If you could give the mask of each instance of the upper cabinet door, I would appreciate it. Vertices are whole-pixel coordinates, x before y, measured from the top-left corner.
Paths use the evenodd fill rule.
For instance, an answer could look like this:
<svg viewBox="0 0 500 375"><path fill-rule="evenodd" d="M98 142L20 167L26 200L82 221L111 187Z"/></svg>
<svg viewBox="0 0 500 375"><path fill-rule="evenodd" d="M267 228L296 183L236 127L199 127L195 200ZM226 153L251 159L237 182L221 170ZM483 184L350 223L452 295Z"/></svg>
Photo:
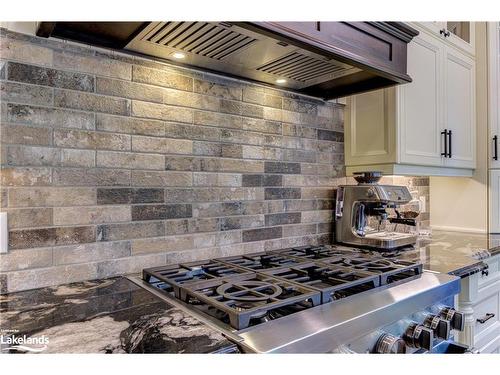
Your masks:
<svg viewBox="0 0 500 375"><path fill-rule="evenodd" d="M490 22L488 25L488 64L489 86L489 113L490 145L489 159L491 168L500 168L500 97L500 22Z"/></svg>
<svg viewBox="0 0 500 375"><path fill-rule="evenodd" d="M418 25L425 28L434 35L439 37L447 43L447 44L458 48L473 56L475 55L475 22L435 21L437 22L424 22L418 23Z"/></svg>
<svg viewBox="0 0 500 375"><path fill-rule="evenodd" d="M474 60L466 56L455 49L450 47L445 47L444 70L445 77L444 82L444 90L445 110L444 127L452 132L448 140L451 153L451 158L446 158L445 165L450 167L465 168L475 168L475 65Z"/></svg>
<svg viewBox="0 0 500 375"><path fill-rule="evenodd" d="M451 43L473 55L475 54L475 22L457 21L458 22L450 21L446 21L446 29L449 34L446 34L446 39L449 39Z"/></svg>
<svg viewBox="0 0 500 375"><path fill-rule="evenodd" d="M400 158L403 163L436 166L442 165L443 160L441 153L444 142L440 134L442 130L443 119L442 70L442 58L443 50L441 41L425 33L421 34L414 38L408 47L408 71L413 80L412 82L398 87L399 93L400 152Z"/></svg>

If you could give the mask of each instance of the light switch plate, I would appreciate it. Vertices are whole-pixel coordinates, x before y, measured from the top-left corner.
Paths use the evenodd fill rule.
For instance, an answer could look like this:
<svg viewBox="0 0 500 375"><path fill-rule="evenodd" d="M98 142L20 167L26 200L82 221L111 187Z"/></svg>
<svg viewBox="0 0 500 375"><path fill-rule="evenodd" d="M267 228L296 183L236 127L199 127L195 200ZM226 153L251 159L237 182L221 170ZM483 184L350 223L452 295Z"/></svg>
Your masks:
<svg viewBox="0 0 500 375"><path fill-rule="evenodd" d="M5 212L0 212L0 253L7 253L8 251L8 232L7 217L7 213Z"/></svg>
<svg viewBox="0 0 500 375"><path fill-rule="evenodd" d="M426 198L425 196L421 196L419 197L420 205L419 203L420 207L419 208L421 213L427 212L426 211Z"/></svg>

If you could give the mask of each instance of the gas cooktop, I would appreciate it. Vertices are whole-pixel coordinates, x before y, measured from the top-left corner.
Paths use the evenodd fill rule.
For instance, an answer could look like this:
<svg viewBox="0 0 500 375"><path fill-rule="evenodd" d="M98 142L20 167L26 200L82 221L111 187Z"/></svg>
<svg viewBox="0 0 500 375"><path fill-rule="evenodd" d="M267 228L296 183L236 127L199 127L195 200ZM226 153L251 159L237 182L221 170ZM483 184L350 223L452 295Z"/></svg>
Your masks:
<svg viewBox="0 0 500 375"><path fill-rule="evenodd" d="M279 250L150 268L143 270L143 279L148 283L172 295L186 304L228 325L238 331L312 308L319 305L339 301L354 295L383 288L421 277L423 264L384 257L383 255L345 247L329 246L304 246Z"/></svg>

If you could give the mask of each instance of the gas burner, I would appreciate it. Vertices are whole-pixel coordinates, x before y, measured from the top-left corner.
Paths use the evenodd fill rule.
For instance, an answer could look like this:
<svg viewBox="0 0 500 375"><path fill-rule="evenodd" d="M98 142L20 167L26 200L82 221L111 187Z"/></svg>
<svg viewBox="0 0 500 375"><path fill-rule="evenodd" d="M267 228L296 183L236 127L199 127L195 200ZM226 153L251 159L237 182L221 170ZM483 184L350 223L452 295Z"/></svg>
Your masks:
<svg viewBox="0 0 500 375"><path fill-rule="evenodd" d="M300 258L313 259L319 259L343 256L350 254L354 254L360 252L356 249L344 248L340 248L333 246L304 246L300 247L296 247L288 249L276 250L272 252L282 255Z"/></svg>
<svg viewBox="0 0 500 375"><path fill-rule="evenodd" d="M237 281L223 284L216 289L216 293L229 300L249 302L254 302L271 300L281 294L282 290L278 285L274 285L266 282L251 280L253 281Z"/></svg>
<svg viewBox="0 0 500 375"><path fill-rule="evenodd" d="M351 266L357 269L372 271L377 271L381 272L386 271L393 269L394 265L391 261L385 260L379 259L381 260L376 260L364 258L344 258L343 263L348 266Z"/></svg>
<svg viewBox="0 0 500 375"><path fill-rule="evenodd" d="M275 253L262 253L221 258L216 260L224 263L228 263L233 266L240 267L247 269L256 270L254 271L277 267L290 265L297 264L302 262L301 260Z"/></svg>
<svg viewBox="0 0 500 375"><path fill-rule="evenodd" d="M171 265L145 269L143 271L143 280L162 289L173 289L175 297L180 298L181 287L185 284L189 284L207 280L229 277L235 275L248 273L245 270L220 262L213 260L205 260L207 261L185 263L176 265Z"/></svg>
<svg viewBox="0 0 500 375"><path fill-rule="evenodd" d="M173 292L175 297L239 330L308 309L323 303L333 302L389 284L408 281L421 276L423 264L384 257L379 254L344 247L328 246L304 246L300 247L223 258L211 260L158 267L143 270L143 279L168 293Z"/></svg>

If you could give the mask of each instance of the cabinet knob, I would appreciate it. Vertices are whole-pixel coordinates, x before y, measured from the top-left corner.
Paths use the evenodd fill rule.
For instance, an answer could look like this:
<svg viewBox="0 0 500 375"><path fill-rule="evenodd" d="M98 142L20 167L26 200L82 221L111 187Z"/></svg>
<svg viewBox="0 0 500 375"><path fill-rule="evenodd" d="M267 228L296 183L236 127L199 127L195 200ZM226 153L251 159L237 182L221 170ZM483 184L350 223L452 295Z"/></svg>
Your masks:
<svg viewBox="0 0 500 375"><path fill-rule="evenodd" d="M444 36L444 37L448 37L450 36L450 32L447 30L443 28L443 29L440 30L440 34Z"/></svg>

